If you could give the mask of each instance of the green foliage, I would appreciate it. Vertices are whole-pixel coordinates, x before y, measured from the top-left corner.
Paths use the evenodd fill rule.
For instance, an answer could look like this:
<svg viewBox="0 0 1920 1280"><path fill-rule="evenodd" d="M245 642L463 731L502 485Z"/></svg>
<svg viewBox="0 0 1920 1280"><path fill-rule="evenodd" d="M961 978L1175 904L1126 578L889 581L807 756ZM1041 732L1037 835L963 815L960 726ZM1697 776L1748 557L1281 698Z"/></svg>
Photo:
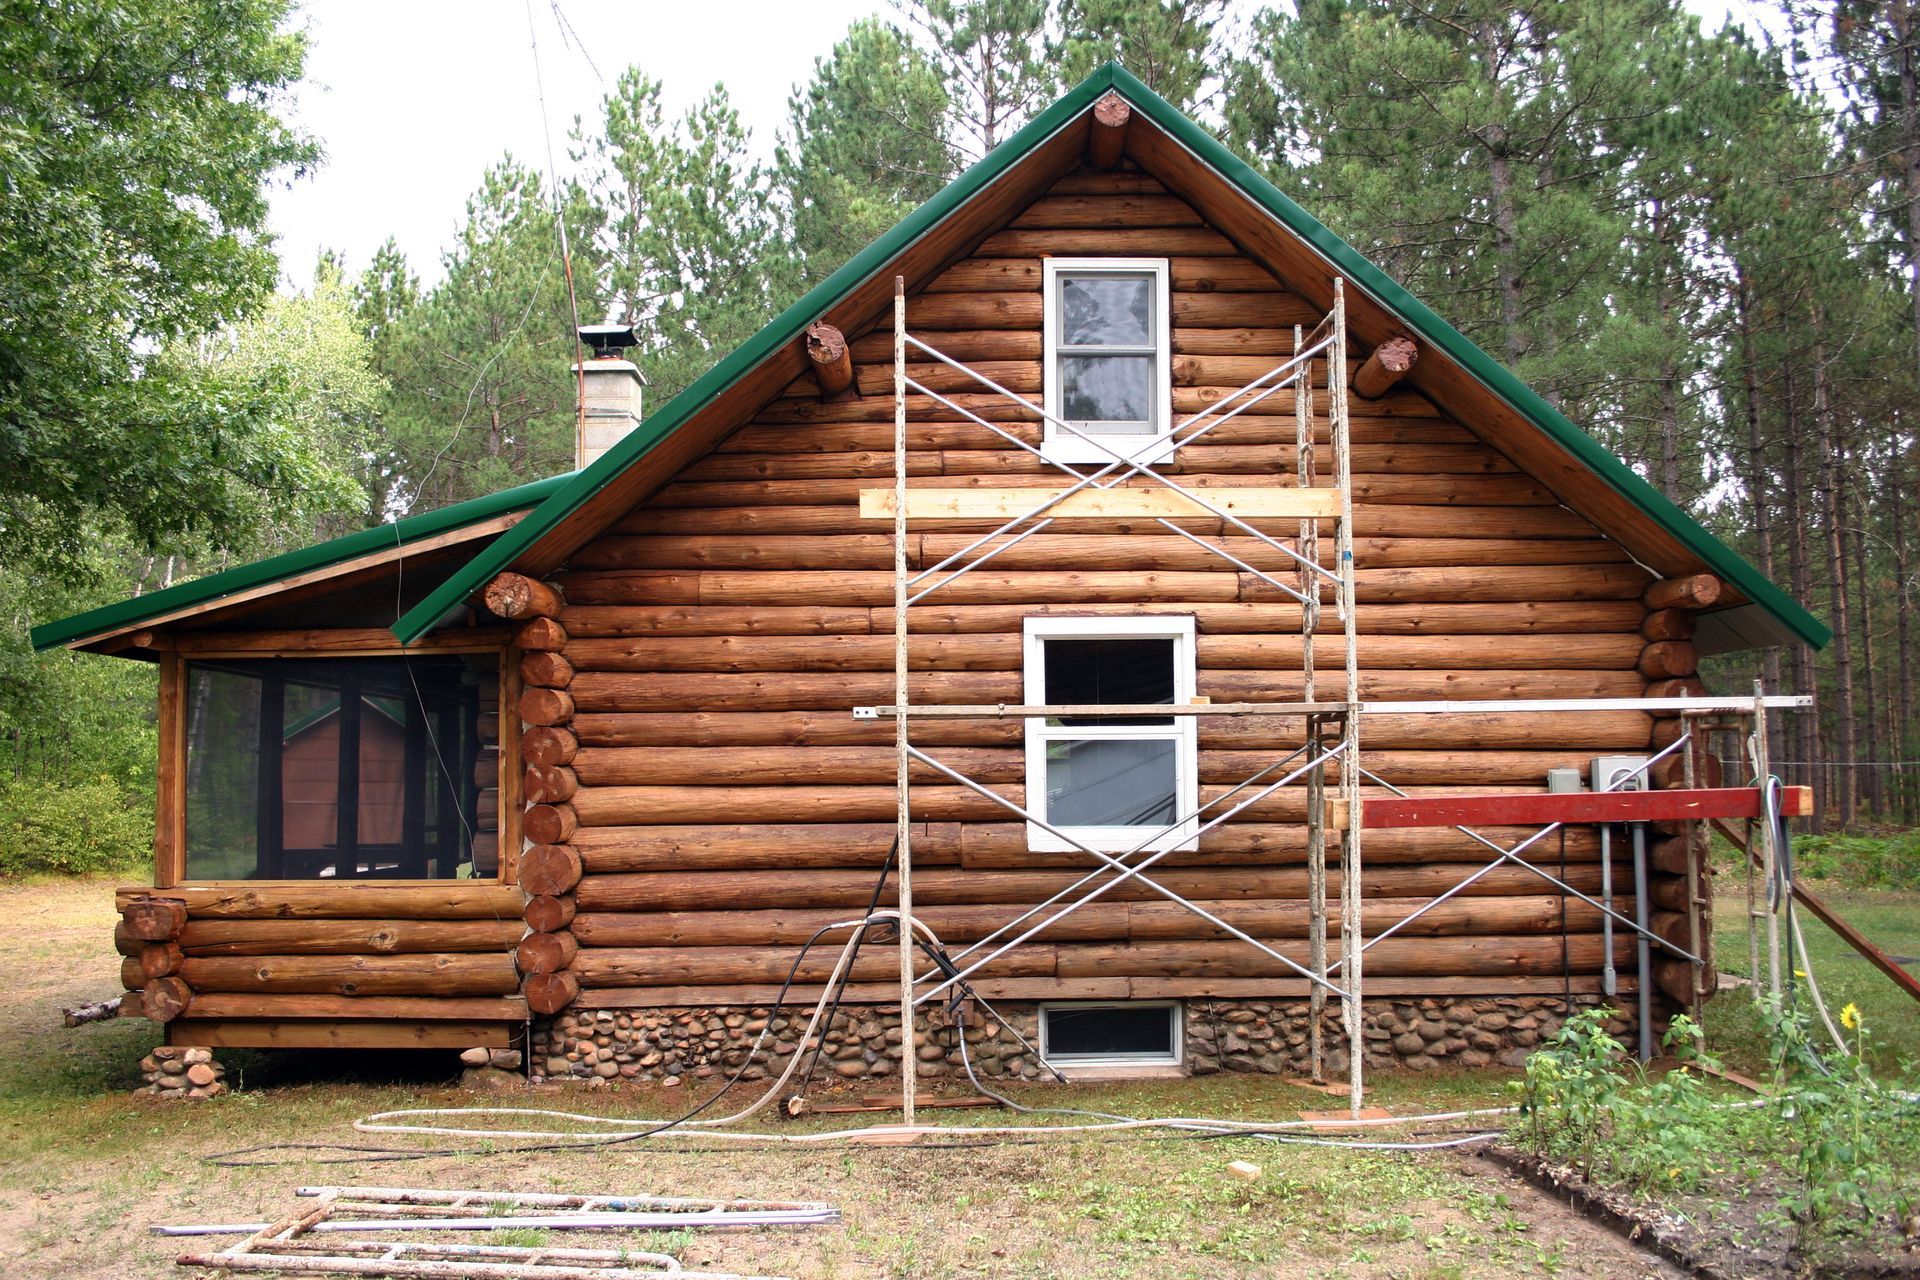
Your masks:
<svg viewBox="0 0 1920 1280"><path fill-rule="evenodd" d="M304 60L303 38L279 30L290 8L283 0L149 0L53 5L7 0L0 10L0 313L0 524L13 563L27 557L67 573L78 572L95 524L127 529L141 544L216 531L241 522L304 458L302 442L277 430L275 381L152 358L152 352L217 331L256 308L273 284L278 266L264 234L268 177L311 164L316 151L277 116Z"/></svg>
<svg viewBox="0 0 1920 1280"><path fill-rule="evenodd" d="M900 30L870 18L855 24L827 57L816 61L812 82L796 91L789 104L789 126L778 153L777 184L786 193L794 253L804 286L818 282L939 190L957 169L948 137L949 91L931 62Z"/></svg>
<svg viewBox="0 0 1920 1280"><path fill-rule="evenodd" d="M1830 880L1853 889L1920 890L1920 831L1912 830L1876 835L1852 833L1803 835L1793 841L1796 876L1817 880Z"/></svg>
<svg viewBox="0 0 1920 1280"><path fill-rule="evenodd" d="M0 878L41 873L78 874L133 869L150 856L153 837L153 804L131 802L126 788L110 775L91 779L70 779L52 786L39 779L0 779L0 812L6 813L6 822L0 825Z"/></svg>
<svg viewBox="0 0 1920 1280"><path fill-rule="evenodd" d="M1057 19L1062 32L1050 51L1063 85L1078 83L1107 61L1118 61L1153 90L1184 111L1191 112L1204 95L1203 88L1219 78L1214 36L1227 10L1225 0L1059 0Z"/></svg>
<svg viewBox="0 0 1920 1280"><path fill-rule="evenodd" d="M1865 1023L1850 1004L1839 1014L1850 1042L1825 1051L1815 1044L1805 1010L1765 1008L1773 1087L1760 1106L1714 1098L1691 1067L1710 1064L1696 1049L1697 1028L1684 1016L1676 1017L1665 1042L1680 1064L1657 1078L1624 1056L1623 1047L1603 1030L1611 1010L1583 1010L1527 1061L1525 1079L1514 1086L1521 1093L1521 1118L1510 1134L1521 1145L1548 1157L1572 1161L1590 1181L1626 1186L1648 1195L1694 1189L1732 1175L1761 1182L1778 1199L1780 1221L1800 1244L1880 1231L1912 1210L1917 1190L1913 1170L1920 1165L1920 1125L1908 1096L1874 1076Z"/></svg>

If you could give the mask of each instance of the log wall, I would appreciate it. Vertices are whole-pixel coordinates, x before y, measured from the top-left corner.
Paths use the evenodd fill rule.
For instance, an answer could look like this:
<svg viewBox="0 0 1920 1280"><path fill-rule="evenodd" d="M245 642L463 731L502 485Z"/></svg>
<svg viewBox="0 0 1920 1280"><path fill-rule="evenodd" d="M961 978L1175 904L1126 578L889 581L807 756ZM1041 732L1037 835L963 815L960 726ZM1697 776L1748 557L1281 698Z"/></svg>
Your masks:
<svg viewBox="0 0 1920 1280"><path fill-rule="evenodd" d="M596 1007L749 1002L779 983L813 929L866 907L892 838L892 726L851 720L852 705L892 701L891 525L859 518L858 493L892 483L891 333L884 327L851 335L852 389L828 396L804 377L554 574L550 656L523 702L530 811L546 930L566 941L540 944L542 998ZM1362 695L1375 698L1638 697L1655 681L1692 676L1690 623L1645 602L1648 572L1476 434L1403 382L1351 406ZM1051 255L1164 256L1170 260L1175 415L1202 410L1274 366L1320 313L1143 173L1076 173L908 300L910 331L1037 403L1041 389L1042 258ZM1021 619L1037 613L1187 613L1197 620L1198 692L1215 700L1285 701L1302 695L1300 609L1266 583L1148 520L1062 520L912 610L913 700L928 703L1021 701ZM1496 994L1558 981L1591 991L1604 962L1596 915L1521 869L1506 867L1369 955L1369 970L1403 989ZM1127 984L1166 995L1219 993L1222 983L1284 984L1274 963L1136 884L1002 960L984 975L1004 988L1069 996ZM1641 714L1369 719L1363 741L1367 767L1412 793L1542 789L1547 769L1650 748L1656 725ZM948 940L973 939L1075 881L1089 859L1027 851L1023 829L994 803L923 771L914 786L916 906ZM1288 789L1165 861L1163 882L1292 954L1304 950L1304 791ZM1058 472L954 409L919 395L909 400L909 484L924 487L1058 487ZM1367 838L1365 931L1382 929L1487 861L1485 848L1454 831L1402 831ZM1293 393L1280 393L1180 453L1166 469L1201 489L1292 482L1296 453ZM1201 798L1220 794L1300 741L1297 717L1200 720ZM1024 782L1017 722L955 721L916 725L917 742L1017 802ZM914 376L1024 442L1040 443L1038 416L929 361ZM956 520L916 524L905 550L913 567L934 565L992 525ZM1588 892L1601 881L1594 834L1575 830L1534 850ZM1210 518L1179 522L1265 572L1290 562ZM1337 624L1328 609L1316 647L1321 697L1343 697ZM855 969L856 991L882 991L895 961L876 950ZM1321 473L1330 467L1323 371L1314 393ZM797 980L818 982L831 958L817 954ZM1630 935L1619 934L1617 962L1632 968ZM1262 530L1292 542L1297 521Z"/></svg>

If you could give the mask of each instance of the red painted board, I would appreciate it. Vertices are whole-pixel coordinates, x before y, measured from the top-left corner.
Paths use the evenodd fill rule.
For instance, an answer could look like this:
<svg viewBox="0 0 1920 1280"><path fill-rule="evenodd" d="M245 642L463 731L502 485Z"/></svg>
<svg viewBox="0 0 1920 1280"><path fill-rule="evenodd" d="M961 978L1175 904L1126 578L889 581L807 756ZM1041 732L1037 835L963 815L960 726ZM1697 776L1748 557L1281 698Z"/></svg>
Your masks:
<svg viewBox="0 0 1920 1280"><path fill-rule="evenodd" d="M1761 816L1762 792L1757 788L1706 788L1657 791L1475 796L1443 796L1369 799L1362 802L1363 829L1498 825L1588 824L1723 818L1756 818ZM1782 816L1805 816L1812 811L1811 788L1790 786L1781 792Z"/></svg>

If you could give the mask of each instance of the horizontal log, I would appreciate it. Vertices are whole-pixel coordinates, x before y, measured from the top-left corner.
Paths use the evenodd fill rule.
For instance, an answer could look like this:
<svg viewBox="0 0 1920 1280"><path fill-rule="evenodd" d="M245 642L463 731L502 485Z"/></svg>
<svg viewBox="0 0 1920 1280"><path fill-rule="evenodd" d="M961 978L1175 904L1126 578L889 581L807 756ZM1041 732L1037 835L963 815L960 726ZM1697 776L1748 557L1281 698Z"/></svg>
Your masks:
<svg viewBox="0 0 1920 1280"><path fill-rule="evenodd" d="M894 690L890 673L850 672L829 673L721 674L699 673L583 673L573 686L584 711L655 712L677 711L744 712L839 709L892 703ZM1633 673L1577 670L1475 670L1471 671L1374 671L1363 677L1362 693L1369 698L1391 700L1633 697L1640 693L1641 680ZM908 677L911 701L920 705L1019 703L1023 692L1017 673L971 672L915 672ZM1201 670L1197 684L1201 695L1222 702L1270 702L1299 700L1304 684L1297 671ZM1322 671L1317 688L1322 699L1344 697L1344 674Z"/></svg>
<svg viewBox="0 0 1920 1280"><path fill-rule="evenodd" d="M695 785L718 786L881 785L895 777L895 750L884 746L823 746L583 748L574 765L586 787ZM1367 751L1366 768L1395 785L1543 785L1550 769L1583 765L1585 747L1572 747L1554 751ZM999 748L940 748L930 753L939 762L982 784L1018 783L1026 779L1025 753L1016 747ZM1236 784L1272 766L1279 752L1271 750L1201 750L1197 757L1201 783ZM909 773L914 783L941 782L944 776L916 760ZM1327 770L1330 782L1341 774L1337 760Z"/></svg>
<svg viewBox="0 0 1920 1280"><path fill-rule="evenodd" d="M781 982L791 974L796 982L820 982L831 976L839 956L834 948L818 947L797 959L792 947L713 947L675 948L584 948L569 971L586 989L631 986L665 986L708 983ZM996 976L1052 976L1055 964L1052 946L1035 944L1012 951L984 968L981 973ZM847 968L851 981L878 982L900 975L897 949L877 946L863 949Z"/></svg>
<svg viewBox="0 0 1920 1280"><path fill-rule="evenodd" d="M526 723L544 726L561 724L571 718L574 712L573 700L566 689L526 688L520 695L517 706L520 717Z"/></svg>
<svg viewBox="0 0 1920 1280"><path fill-rule="evenodd" d="M821 394L830 396L845 392L853 381L854 367L846 339L837 327L817 320L806 328L803 343L813 376Z"/></svg>
<svg viewBox="0 0 1920 1280"><path fill-rule="evenodd" d="M565 928L576 916L576 903L571 894L552 895L540 894L529 896L523 913L523 919L528 929L538 932L554 932Z"/></svg>
<svg viewBox="0 0 1920 1280"><path fill-rule="evenodd" d="M137 958L137 963L146 980L163 977L179 972L186 956L179 944L173 941L148 943L142 946ZM136 985L144 987L144 981Z"/></svg>
<svg viewBox="0 0 1920 1280"><path fill-rule="evenodd" d="M140 991L140 1005L143 1016L160 1023L169 1023L184 1013L193 998L194 992L180 976L163 976L147 981Z"/></svg>
<svg viewBox="0 0 1920 1280"><path fill-rule="evenodd" d="M375 1019L386 1022L455 1022L460 1021L525 1023L528 1006L519 997L489 997L355 996L312 994L208 993L194 993L189 1009L192 1018L223 1021L241 1019L285 1020Z"/></svg>
<svg viewBox="0 0 1920 1280"><path fill-rule="evenodd" d="M1196 227L1203 225L1202 216L1183 200L1174 195L1145 195L1116 194L1092 196L1046 196L1030 204L1007 225L1017 228L1121 228Z"/></svg>
<svg viewBox="0 0 1920 1280"><path fill-rule="evenodd" d="M119 905L120 914L130 937L143 942L168 940L178 935L188 921L188 908L180 898L159 896L143 893L123 900Z"/></svg>
<svg viewBox="0 0 1920 1280"><path fill-rule="evenodd" d="M680 473L679 482L704 484L760 480L773 481L866 478L890 483L894 470L890 452L863 450L854 452L716 453ZM1515 465L1478 444L1397 442L1354 445L1350 453L1357 474L1374 477L1429 477L1429 483L1445 483L1445 477L1515 476ZM1269 480L1294 468L1292 444L1242 444L1210 443L1186 445L1154 471L1169 476L1238 476ZM1024 450L989 448L926 450L909 454L909 477L1062 476L1056 465ZM962 511L956 516L933 508L919 514L910 506L909 518L992 518L992 510ZM1248 515L1292 519L1304 513L1293 510L1255 512ZM1038 495L1006 515L1016 514L1039 501ZM1158 499L1172 490L1144 490ZM1113 494L1123 498L1130 490L1120 489ZM1328 515L1319 509L1304 514ZM1176 514L1188 516L1185 505Z"/></svg>
<svg viewBox="0 0 1920 1280"><path fill-rule="evenodd" d="M1523 475L1439 475L1354 473L1351 488L1356 502L1363 505L1389 504L1473 508L1486 506L1553 507L1551 492ZM655 508L793 506L857 503L861 492L875 488L878 475L803 479L754 479L702 482L674 481L653 497ZM910 474L908 488L1025 488L1054 491L1063 487L1057 474L1023 473L1003 469L987 475L955 474ZM1216 492L1235 488L1270 487L1271 476L1263 474L1190 474L1182 470L1179 483L1190 491ZM1034 496L1036 506L1049 495L1042 491Z"/></svg>
<svg viewBox="0 0 1920 1280"><path fill-rule="evenodd" d="M758 607L677 605L604 605L578 607L572 612L583 637L657 636L661 637L781 635L892 634L892 611L886 608L810 606ZM1470 604L1367 605L1357 611L1356 630L1362 634L1492 634L1628 632L1642 612L1636 601L1597 601L1507 602L1497 611ZM1217 603L1157 601L1146 605L1076 605L1072 611L1081 615L1157 613L1191 615L1200 634L1298 633L1302 610L1292 603ZM1053 612L1047 605L928 605L916 606L910 616L916 633L985 633L1020 630L1024 618ZM1322 633L1338 633L1338 620L1322 616Z"/></svg>
<svg viewBox="0 0 1920 1280"><path fill-rule="evenodd" d="M189 957L180 974L195 992L373 995L469 996L511 993L517 988L518 980L510 955L462 953L421 953L401 955L322 956L318 955Z"/></svg>
<svg viewBox="0 0 1920 1280"><path fill-rule="evenodd" d="M847 920L845 913L830 909L780 909L730 911L593 913L576 916L573 933L583 947L689 947L799 945L811 940L823 927ZM1544 895L1451 901L1429 906L1429 899L1370 899L1362 904L1362 933L1368 937L1392 926L1408 937L1460 935L1559 933L1563 925L1577 933L1598 930L1602 913L1577 899ZM1167 901L1111 902L1101 899L1073 912L1037 935L1042 942L1222 939L1231 935L1183 906ZM989 936L1012 937L1004 928L1029 910L1031 903L930 907L915 916L947 944L973 942ZM1308 937L1310 915L1307 902L1204 901L1196 904L1237 928L1263 939ZM1336 948L1341 929L1336 907L1327 932ZM848 937L844 929L822 939L829 949ZM1616 908L1630 914L1633 902L1616 900ZM1026 922L1033 925L1053 914L1051 910Z"/></svg>
<svg viewBox="0 0 1920 1280"><path fill-rule="evenodd" d="M1067 229L1010 228L988 235L975 252L984 257L1036 257L1044 254L1124 257L1135 256L1188 256L1239 257L1241 251L1227 238L1207 228L1183 227Z"/></svg>
<svg viewBox="0 0 1920 1280"><path fill-rule="evenodd" d="M523 831L527 839L541 844L552 845L562 844L570 838L577 825L576 811L569 804L535 804L527 809L523 818Z"/></svg>
<svg viewBox="0 0 1920 1280"><path fill-rule="evenodd" d="M748 425L730 434L715 450L721 454L852 454L891 451L895 427L889 421ZM1042 444L1043 432L1040 422L1017 419L999 422L991 414L981 414L993 427L970 421L909 421L907 431L908 449L913 452L944 453L950 451L1009 449L1009 436L1035 448ZM1473 445L1477 440L1463 425L1433 418L1357 417L1350 420L1350 439L1355 446L1430 445ZM1209 426L1200 438L1206 445L1264 446L1272 448L1297 444L1298 420L1278 414L1244 413ZM1323 419L1315 423L1314 438L1320 446L1331 447Z"/></svg>
<svg viewBox="0 0 1920 1280"><path fill-rule="evenodd" d="M1377 345L1353 377L1352 387L1354 394L1365 399L1377 398L1382 395L1408 373L1413 367L1418 355L1418 347L1410 337L1399 335Z"/></svg>
<svg viewBox="0 0 1920 1280"><path fill-rule="evenodd" d="M582 570L566 574L569 587L589 604L612 605L891 606L892 573L857 570ZM941 587L939 607L958 605L1150 603L1177 600L1197 603L1280 602L1286 599L1277 588L1251 573L1195 571L1039 571L979 568ZM1644 580L1644 572L1632 564L1483 566L1470 575L1445 567L1359 569L1354 577L1360 603L1493 603L1632 598ZM521 709L552 717L576 709L557 702L528 704L532 694L561 692L527 690ZM579 699L579 679L565 692Z"/></svg>
<svg viewBox="0 0 1920 1280"><path fill-rule="evenodd" d="M1361 804L1367 828L1418 825L1471 824L1481 822L1536 823L1618 823L1663 820L1698 821L1710 818L1759 817L1761 812L1761 794L1758 788L1709 788L1479 797L1469 796L1372 799ZM1803 816L1811 811L1811 788L1791 787L1783 789L1779 812L1784 816Z"/></svg>
<svg viewBox="0 0 1920 1280"><path fill-rule="evenodd" d="M535 1014L546 1015L558 1013L572 1003L579 995L581 985L577 976L567 971L528 975L522 985L522 995L529 1010Z"/></svg>
<svg viewBox="0 0 1920 1280"><path fill-rule="evenodd" d="M556 973L566 969L572 964L579 950L579 944L572 932L535 932L527 935L518 945L515 951L515 964L522 974Z"/></svg>
<svg viewBox="0 0 1920 1280"><path fill-rule="evenodd" d="M712 872L661 872L593 875L583 880L577 892L581 913L641 911L708 911L756 909L777 901L784 907L863 908L873 897L877 878L870 870L806 870ZM1076 884L1095 863L1088 858L1083 869L1071 871L982 870L933 867L914 875L915 907L1042 901ZM1156 868L1152 879L1189 899L1227 901L1305 899L1308 889L1306 868ZM1367 898L1428 898L1461 884L1468 871L1457 865L1363 867L1361 886ZM1502 867L1486 873L1459 893L1472 899L1538 894L1543 881L1524 868ZM1162 900L1159 892L1129 880L1109 889L1099 900L1122 902ZM1601 873L1596 865L1570 866L1567 881L1584 892L1597 892ZM1337 868L1328 869L1329 894L1337 894L1340 880ZM882 905L892 904L895 884L891 879L881 895Z"/></svg>
<svg viewBox="0 0 1920 1280"><path fill-rule="evenodd" d="M510 919L520 915L522 893L514 886L468 880L432 885L399 885L381 882L284 884L251 888L234 886L183 886L167 891L187 903L191 919L435 919ZM129 901L143 891L123 889L116 892L117 901Z"/></svg>
<svg viewBox="0 0 1920 1280"><path fill-rule="evenodd" d="M556 843L535 844L523 852L520 859L520 885L526 893L536 895L557 895L571 891L581 878L583 866L579 853L569 845Z"/></svg>
<svg viewBox="0 0 1920 1280"><path fill-rule="evenodd" d="M528 765L523 774L523 799L530 804L557 804L571 799L579 786L575 772L567 766Z"/></svg>
<svg viewBox="0 0 1920 1280"><path fill-rule="evenodd" d="M137 954L122 957L119 968L119 976L122 987L129 992L141 990L155 977L146 973Z"/></svg>
<svg viewBox="0 0 1920 1280"><path fill-rule="evenodd" d="M1680 609L1697 610L1711 607L1720 599L1724 585L1718 577L1710 574L1696 574L1677 578L1663 579L1650 583L1642 599L1650 610Z"/></svg>
<svg viewBox="0 0 1920 1280"><path fill-rule="evenodd" d="M1692 643L1680 640L1668 640L1648 643L1638 658L1638 670L1650 680L1687 677L1694 674L1698 665L1698 655Z"/></svg>
<svg viewBox="0 0 1920 1280"><path fill-rule="evenodd" d="M387 1021L366 1018L329 1020L215 1020L184 1018L169 1025L168 1040L172 1045L278 1049L426 1049L509 1048L514 1046L517 1028L510 1023Z"/></svg>
<svg viewBox="0 0 1920 1280"><path fill-rule="evenodd" d="M482 600L488 611L499 617L512 620L534 617L552 617L558 614L563 602L562 594L549 584L521 574L502 573L489 582L482 592Z"/></svg>
<svg viewBox="0 0 1920 1280"><path fill-rule="evenodd" d="M512 948L524 931L518 920L417 920L395 919L340 920L312 919L202 919L191 921L180 937L180 944L187 956L308 955L495 952L504 953Z"/></svg>
<svg viewBox="0 0 1920 1280"><path fill-rule="evenodd" d="M520 660L520 671L523 682L528 685L542 688L563 689L570 683L573 673L573 668L567 659L558 652L542 650L524 653Z"/></svg>
<svg viewBox="0 0 1920 1280"><path fill-rule="evenodd" d="M1110 91L1095 103L1090 113L1086 160L1086 168L1104 172L1112 169L1122 162L1127 131L1131 120L1132 108L1120 94ZM1056 198L1062 194L1056 189L1049 194Z"/></svg>
<svg viewBox="0 0 1920 1280"><path fill-rule="evenodd" d="M609 713L581 716L574 724L591 747L796 746L869 746L891 744L894 730L889 722L855 719L842 711ZM1435 749L1463 747L1489 749L1577 747L1586 751L1646 749L1650 718L1639 712L1585 713L1574 723L1529 713L1458 713L1446 716L1369 716L1365 725L1365 741L1370 749ZM1197 732L1201 747L1260 748L1304 741L1305 723L1299 716L1237 716L1202 719ZM913 740L922 747L1018 745L1024 729L1018 720L930 720L915 725Z"/></svg>
<svg viewBox="0 0 1920 1280"><path fill-rule="evenodd" d="M1025 360L1040 359L1044 339L1039 329L1023 330L983 329L979 330L949 330L939 334L937 348L951 359L965 361L1010 359ZM853 340L850 348L857 364L890 364L893 358L893 335L891 324ZM1010 284L1007 290L1017 290L1024 285ZM891 398L887 406L891 413Z"/></svg>
<svg viewBox="0 0 1920 1280"><path fill-rule="evenodd" d="M752 672L891 671L895 644L890 636L702 637L682 639L627 638L575 640L570 650L582 672ZM1370 670L1568 669L1631 670L1643 646L1638 636L1579 634L1507 636L1360 636L1357 645L1361 667ZM1024 665L1020 635L935 635L911 637L908 648L909 669L933 672L1019 670ZM1295 635L1200 635L1195 646L1201 669L1286 669L1301 664L1305 642ZM1316 640L1316 652L1324 663L1337 655L1338 645L1330 640Z"/></svg>
<svg viewBox="0 0 1920 1280"><path fill-rule="evenodd" d="M1695 629L1695 617L1692 612L1679 609L1668 609L1649 612L1646 616L1641 629L1641 636L1650 642L1665 641L1683 641L1692 639Z"/></svg>
<svg viewBox="0 0 1920 1280"><path fill-rule="evenodd" d="M556 726L532 726L523 731L520 740L520 752L523 761L530 765L559 766L570 763L578 744L575 733L568 728Z"/></svg>
<svg viewBox="0 0 1920 1280"><path fill-rule="evenodd" d="M589 875L635 871L752 870L881 868L890 853L895 829L892 823L861 823L606 826L581 828L573 840ZM916 867L964 865L982 870L1093 866L1084 853L1032 853L1024 826L1014 822L970 823L913 823L912 854ZM1289 824L1229 823L1202 834L1197 850L1167 854L1163 866L1305 865L1305 828ZM1373 833L1367 840L1367 860L1382 866L1430 862L1485 863L1493 856L1484 844L1451 829L1410 829ZM1598 833L1581 828L1564 830L1542 846L1544 858L1565 855L1572 862L1593 862L1598 856ZM1535 834L1531 828L1488 827L1478 833L1506 849Z"/></svg>
<svg viewBox="0 0 1920 1280"><path fill-rule="evenodd" d="M520 650L550 652L563 648L567 637L564 628L551 617L535 617L522 624L515 632L513 638L513 647Z"/></svg>
<svg viewBox="0 0 1920 1280"><path fill-rule="evenodd" d="M1298 970L1238 940L1104 944L1025 944L981 969L982 975L1001 978L1054 977L1065 979L1109 977L1296 977ZM1568 937L1385 938L1368 951L1367 973L1382 976L1469 976L1558 974L1565 968L1587 973L1601 968L1605 951L1599 934L1575 934ZM794 965L791 947L702 947L590 948L582 952L573 969L587 988L781 982ZM897 958L879 948L863 950L851 966L853 981L881 983L897 972ZM837 956L817 950L801 960L796 980L816 983L830 974ZM1304 942L1275 939L1270 945L1299 966L1308 961ZM1616 960L1629 961L1633 946L1616 934Z"/></svg>

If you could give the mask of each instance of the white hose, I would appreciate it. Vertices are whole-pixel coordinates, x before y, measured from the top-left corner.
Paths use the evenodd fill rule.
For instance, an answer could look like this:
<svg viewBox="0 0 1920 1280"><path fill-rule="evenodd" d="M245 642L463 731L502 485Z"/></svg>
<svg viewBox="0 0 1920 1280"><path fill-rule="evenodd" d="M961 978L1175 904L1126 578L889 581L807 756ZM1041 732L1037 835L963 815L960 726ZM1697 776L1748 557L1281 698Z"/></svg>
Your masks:
<svg viewBox="0 0 1920 1280"><path fill-rule="evenodd" d="M1187 1117L1115 1119L1086 1124L1045 1126L883 1125L817 1133L723 1132L718 1129L753 1116L779 1095L805 1055L795 1051L783 1071L754 1102L728 1116L708 1118L638 1120L532 1108L492 1107L415 1108L380 1112L353 1122L358 1132L480 1139L534 1140L591 1145L663 1135L685 1128L699 1128L701 1137L746 1142L817 1144L879 1136L1019 1136L1106 1133L1147 1129L1180 1129L1222 1134L1309 1129L1358 1129L1512 1115L1516 1107L1485 1108L1416 1116L1337 1120L1246 1121ZM865 926L884 920L900 921L898 911L884 910L827 927L857 929L844 945L799 1042L804 1047L818 1029L831 993L837 988ZM415 1118L452 1117L523 1117L564 1122L603 1130L583 1133L552 1129L488 1129L407 1123ZM749 1051L749 1061L758 1053L772 1031L770 1018ZM941 939L917 918L912 925L936 947ZM1420 1144L1371 1144L1382 1150L1424 1149ZM1474 1135L1433 1145L1463 1145L1492 1135ZM914 1051L904 1032L903 1019L903 1052ZM1321 1140L1287 1139L1318 1144ZM1327 1145L1368 1145L1333 1142Z"/></svg>

